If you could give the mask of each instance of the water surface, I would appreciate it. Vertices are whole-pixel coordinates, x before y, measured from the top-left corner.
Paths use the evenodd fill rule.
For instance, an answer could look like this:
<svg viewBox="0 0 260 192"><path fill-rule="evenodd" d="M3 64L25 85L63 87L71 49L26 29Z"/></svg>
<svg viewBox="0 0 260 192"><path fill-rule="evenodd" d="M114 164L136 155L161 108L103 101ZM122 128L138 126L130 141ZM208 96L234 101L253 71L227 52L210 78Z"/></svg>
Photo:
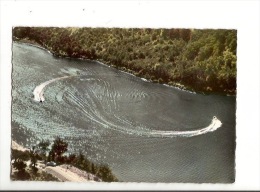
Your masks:
<svg viewBox="0 0 260 192"><path fill-rule="evenodd" d="M212 183L221 182L225 183L234 182L235 130L236 97L194 94L158 84L146 82L141 79L93 61L86 61L75 59L56 58L46 51L29 45L14 43L13 48L12 97L12 138L25 146L29 146L35 143L40 139L52 139L56 136L61 136L69 142L70 152L83 151L88 158L99 163L107 163L120 181L131 182L179 182ZM209 125L213 116L217 116L222 122L222 127L213 132L193 137L150 137L141 133L155 130L166 131L185 131L198 129ZM73 76L69 78L65 78L48 84L44 90L45 101L41 103L34 100L33 92L36 86L49 80L66 76Z"/></svg>

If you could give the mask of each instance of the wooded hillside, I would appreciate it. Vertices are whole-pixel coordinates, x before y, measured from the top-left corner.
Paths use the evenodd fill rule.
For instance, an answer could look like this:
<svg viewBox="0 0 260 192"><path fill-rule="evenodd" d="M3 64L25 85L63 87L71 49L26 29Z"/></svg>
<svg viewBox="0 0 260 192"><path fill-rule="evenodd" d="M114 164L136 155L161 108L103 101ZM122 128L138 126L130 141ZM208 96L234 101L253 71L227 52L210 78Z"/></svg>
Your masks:
<svg viewBox="0 0 260 192"><path fill-rule="evenodd" d="M106 64L111 65L120 69L159 83L165 83L170 85L179 86L183 85L189 90L214 93L227 94L236 94L236 60L237 34L236 30L222 30L170 29L153 29L101 28L75 28L17 27L13 29L13 36L15 40L28 40L37 43L51 51L54 55L78 58L85 58L95 60L99 60Z"/></svg>

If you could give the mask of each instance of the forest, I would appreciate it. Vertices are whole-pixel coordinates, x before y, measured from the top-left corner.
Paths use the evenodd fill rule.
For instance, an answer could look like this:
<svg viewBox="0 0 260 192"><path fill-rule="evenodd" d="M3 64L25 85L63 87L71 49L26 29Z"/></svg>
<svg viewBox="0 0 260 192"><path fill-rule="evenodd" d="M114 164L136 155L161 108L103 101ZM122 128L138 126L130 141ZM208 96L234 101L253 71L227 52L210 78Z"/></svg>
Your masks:
<svg viewBox="0 0 260 192"><path fill-rule="evenodd" d="M236 54L237 44L237 30L215 29L161 29L139 28L71 28L43 27L15 27L13 30L13 40L37 44L49 50L53 55L62 57L81 58L100 61L105 64L112 66L120 70L128 72L156 83L166 84L188 90L206 94L211 93L229 95L236 95L236 78L237 70L236 66L237 58Z"/></svg>

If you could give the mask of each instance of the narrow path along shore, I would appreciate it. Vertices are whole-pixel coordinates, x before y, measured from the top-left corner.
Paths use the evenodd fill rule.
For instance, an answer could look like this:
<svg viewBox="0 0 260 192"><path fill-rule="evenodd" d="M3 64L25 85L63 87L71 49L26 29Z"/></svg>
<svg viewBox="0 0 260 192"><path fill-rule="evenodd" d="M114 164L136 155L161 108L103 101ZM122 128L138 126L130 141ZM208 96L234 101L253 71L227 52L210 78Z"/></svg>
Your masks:
<svg viewBox="0 0 260 192"><path fill-rule="evenodd" d="M64 181L79 182L86 182L90 181L88 179L77 174L73 172L68 169L66 169L60 166L53 167L49 167L49 166L45 168L45 170L46 172L51 174L57 178L61 181L62 181L66 182Z"/></svg>

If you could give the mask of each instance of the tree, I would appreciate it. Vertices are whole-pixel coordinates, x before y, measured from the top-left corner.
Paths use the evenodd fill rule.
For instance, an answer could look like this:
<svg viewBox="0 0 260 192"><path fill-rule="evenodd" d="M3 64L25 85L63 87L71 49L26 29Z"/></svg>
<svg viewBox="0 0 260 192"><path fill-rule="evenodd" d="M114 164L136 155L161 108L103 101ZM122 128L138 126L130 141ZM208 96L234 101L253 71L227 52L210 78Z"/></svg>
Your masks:
<svg viewBox="0 0 260 192"><path fill-rule="evenodd" d="M50 144L49 140L45 141L43 139L38 145L40 155L44 158L45 164L46 162L46 154L49 150L49 146Z"/></svg>
<svg viewBox="0 0 260 192"><path fill-rule="evenodd" d="M27 164L23 162L25 161L23 161L19 159L20 160L15 161L13 164L14 169L18 170L18 171L15 176L15 179L20 180L28 180L30 179L30 175L29 174L25 169L27 165L25 165Z"/></svg>
<svg viewBox="0 0 260 192"><path fill-rule="evenodd" d="M97 172L97 168L94 163L92 163L91 168L91 173L95 175Z"/></svg>
<svg viewBox="0 0 260 192"><path fill-rule="evenodd" d="M27 161L30 159L30 155L28 151L25 151L25 152L14 149L12 149L11 153L11 157L12 161L14 158L14 161L16 161L20 159L20 160Z"/></svg>
<svg viewBox="0 0 260 192"><path fill-rule="evenodd" d="M31 28L29 27L15 27L13 30L13 35L18 38L23 38L30 35L30 32Z"/></svg>
<svg viewBox="0 0 260 192"><path fill-rule="evenodd" d="M20 160L18 160L14 162L13 165L14 169L18 170L19 171L25 171L26 165L27 164L23 162L25 161Z"/></svg>
<svg viewBox="0 0 260 192"><path fill-rule="evenodd" d="M103 181L108 182L118 181L114 175L112 173L111 169L106 165L101 165L98 171L97 176L101 178L102 178Z"/></svg>
<svg viewBox="0 0 260 192"><path fill-rule="evenodd" d="M191 30L189 29L181 29L180 31L179 29L180 35L180 36L183 40L187 42L188 41L190 40L191 36Z"/></svg>
<svg viewBox="0 0 260 192"><path fill-rule="evenodd" d="M201 30L195 29L143 29L131 28L133 29L105 28L57 28L33 27L29 28L21 27L15 27L13 30L13 40L19 40L28 39L37 42L57 56L69 56L71 57L103 60L103 62L122 70L123 68L134 74L139 73L138 76L143 77L149 75L153 81L164 83L181 83L193 90L200 91L206 91L208 86L211 86L212 81L215 88L211 90L230 93L236 91L236 62L237 30L232 30L220 29L216 30L206 29ZM215 67L212 63L220 63L219 60L223 60L219 66L222 67ZM154 69L154 67L158 62L161 66ZM146 71L138 73L142 69ZM212 66L207 67L209 62ZM204 65L200 66L201 62Z"/></svg>
<svg viewBox="0 0 260 192"><path fill-rule="evenodd" d="M55 159L55 157L58 162L62 162L62 156L68 149L68 143L64 141L59 137L56 137L52 146L51 152L52 152L54 156L54 160Z"/></svg>
<svg viewBox="0 0 260 192"><path fill-rule="evenodd" d="M70 154L67 158L67 163L69 164L73 164L74 160L75 162L76 156L75 154Z"/></svg>
<svg viewBox="0 0 260 192"><path fill-rule="evenodd" d="M34 145L30 151L30 154L31 162L30 166L34 174L36 174L38 170L37 166L36 168L38 157L39 159L39 155L37 153L37 149Z"/></svg>

